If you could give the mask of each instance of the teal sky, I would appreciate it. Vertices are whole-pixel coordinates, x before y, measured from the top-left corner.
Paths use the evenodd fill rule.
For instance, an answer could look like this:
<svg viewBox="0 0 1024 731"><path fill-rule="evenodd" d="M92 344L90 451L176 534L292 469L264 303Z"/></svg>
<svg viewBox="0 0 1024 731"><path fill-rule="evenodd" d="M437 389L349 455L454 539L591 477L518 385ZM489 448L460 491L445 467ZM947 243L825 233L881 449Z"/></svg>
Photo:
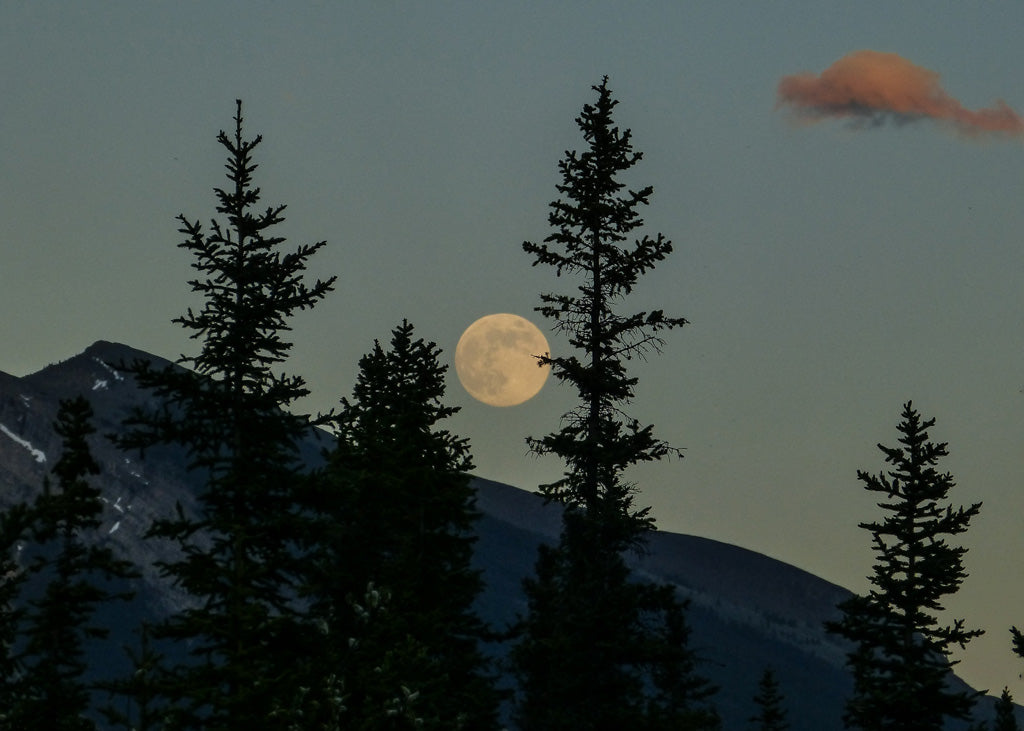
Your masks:
<svg viewBox="0 0 1024 731"><path fill-rule="evenodd" d="M248 131L265 135L257 156L264 204L288 203L283 232L293 245L327 239L313 275L339 275L337 291L316 311L297 318L291 372L305 375L313 392L308 409L328 409L352 389L358 358L403 318L451 354L462 330L481 315L507 311L532 318L538 293L571 284L531 265L519 244L543 238L562 153L582 145L573 120L605 73L618 100L617 119L645 155L629 183L654 186L646 227L673 240L676 253L642 282L631 305L687 317L693 324L670 334L663 355L634 364L641 383L632 413L686 453L684 459L644 468L633 475L663 528L727 541L776 557L855 590L864 590L872 560L868 535L856 525L879 515L854 474L883 468L876 442L894 444L901 404L908 399L938 422L931 437L949 442L958 503L985 502L967 538L969 580L950 603L956 615L989 631L965 652L961 672L974 685L1024 697L1023 663L1010 655L1008 625L1024 623L1024 491L1023 147L1020 140L967 140L930 121L856 128L838 120L798 126L776 104L776 86L783 75L821 70L859 48L892 52L939 74L944 89L972 110L1001 100L1024 113L1024 5L1018 3L890 2L491 3L11 2L0 4L0 205L4 259L0 292L0 369L19 376L79 352L96 339L117 340L170 358L195 350L171 321L189 305L189 258L178 248L177 213L207 221L214 213L213 187L223 182L223 155L215 133L230 126L236 97L244 100ZM552 383L524 406L498 410L472 401L451 374L449 401L464 408L451 427L472 441L479 475L529 488L560 475L561 464L527 456L523 438L555 429L571 398Z"/></svg>

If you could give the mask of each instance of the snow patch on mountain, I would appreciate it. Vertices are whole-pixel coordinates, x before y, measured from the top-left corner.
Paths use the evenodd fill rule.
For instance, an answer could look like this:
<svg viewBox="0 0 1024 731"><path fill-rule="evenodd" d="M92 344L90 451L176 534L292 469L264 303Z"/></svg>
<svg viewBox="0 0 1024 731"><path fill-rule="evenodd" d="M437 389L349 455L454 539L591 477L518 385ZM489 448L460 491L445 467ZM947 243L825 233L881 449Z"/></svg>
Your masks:
<svg viewBox="0 0 1024 731"><path fill-rule="evenodd" d="M46 454L41 450L33 446L32 443L16 434L3 424L0 424L0 431L30 452L37 463L45 463L47 460Z"/></svg>
<svg viewBox="0 0 1024 731"><path fill-rule="evenodd" d="M98 363L111 374L115 381L120 382L124 380L124 376L106 362L99 358L94 356L93 360ZM106 380L102 382L106 385Z"/></svg>
<svg viewBox="0 0 1024 731"><path fill-rule="evenodd" d="M715 613L724 620L754 628L763 634L795 647L828 663L835 667L842 667L845 661L845 648L838 643L831 641L825 634L820 625L806 623L768 611L734 603L708 593L680 587L682 594L688 597L695 603Z"/></svg>

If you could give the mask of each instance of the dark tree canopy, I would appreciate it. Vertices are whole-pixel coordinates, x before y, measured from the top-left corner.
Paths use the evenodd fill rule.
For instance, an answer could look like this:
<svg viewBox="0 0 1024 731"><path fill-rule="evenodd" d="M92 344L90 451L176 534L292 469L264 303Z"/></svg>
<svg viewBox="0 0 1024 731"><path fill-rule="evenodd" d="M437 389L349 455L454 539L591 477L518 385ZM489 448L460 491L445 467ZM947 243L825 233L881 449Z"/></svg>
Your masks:
<svg viewBox="0 0 1024 731"><path fill-rule="evenodd" d="M415 338L412 324L405 321L393 331L389 350L379 344L359 361L359 371L351 400L343 399L335 423L339 440L330 461L346 484L342 485L343 494L329 497L337 505L346 504L343 519L354 540L351 550L362 556L349 570L363 572L355 581L358 588L372 581L386 586L394 593L408 591L422 599L435 592L430 604L452 602L469 605L482 586L478 572L469 568L475 539L470 532L477 516L469 472L473 468L468 441L443 428L443 422L459 410L443 404L445 367L439 363L440 351L434 343ZM442 571L447 581L441 583L434 571Z"/></svg>
<svg viewBox="0 0 1024 731"><path fill-rule="evenodd" d="M686 619L687 602L681 602L676 599L673 587L662 585L648 589L654 593L646 609L661 607L662 614L660 630L652 638L652 648L650 660L653 692L648 700L647 727L652 731L718 731L721 727L721 720L712 700L719 689L701 674L699 667L701 660L690 646L691 628Z"/></svg>
<svg viewBox="0 0 1024 731"><path fill-rule="evenodd" d="M616 104L605 80L595 88L597 103L585 105L576 122L587 146L583 152L568 152L559 165L561 180L548 220L554 230L542 243L523 243L534 265L544 265L579 282L575 292L544 294L537 310L554 322L554 329L566 336L575 353L538 359L551 366L554 377L577 391L578 406L564 416L559 431L527 441L535 453L557 455L567 464L563 479L540 488L545 497L563 503L563 527L558 545L541 547L534 576L525 582L529 610L516 628L520 639L511 653L520 689L516 716L525 731L618 729L717 728L717 715L705 707L710 688L693 672L681 606L670 587L645 584L630 576L623 553L640 547L654 522L647 509L634 505L636 488L623 475L630 466L662 458L675 451L624 411L639 380L627 372L627 362L660 350L662 331L686 324L683 318L666 317L661 310L622 314L622 304L642 277L671 252L672 246L661 234L630 239L643 224L639 209L647 203L653 189L629 190L619 178L643 157L632 148L631 132L616 127L611 117Z"/></svg>
<svg viewBox="0 0 1024 731"><path fill-rule="evenodd" d="M361 360L352 399L343 399L335 424L339 441L319 482L317 504L327 521L313 566L312 596L316 607L345 645L338 650L346 688L346 723L353 728L370 728L402 686L417 694L413 711L425 729L497 729L498 696L478 644L487 633L472 607L483 586L479 571L471 566L474 545L475 497L468 474L472 467L468 441L451 433L442 423L459 410L444 404L446 366L441 365L437 344L415 337L413 325L405 321L394 329L387 350L378 342ZM387 596L367 622L364 596ZM361 638L350 651L347 637Z"/></svg>
<svg viewBox="0 0 1024 731"><path fill-rule="evenodd" d="M87 441L94 432L92 407L83 396L61 402L54 429L62 441L62 451L51 472L56 479L55 489L47 477L42 490L30 509L31 538L35 555L27 570L42 582L41 593L27 598L18 663L17 699L9 710L12 728L44 728L60 730L96 729L96 722L91 717L93 688L85 681L90 642L107 637L109 630L97 622L96 613L106 603L131 598L123 584L138 574L127 562L117 559L109 547L92 543L87 536L99 527L102 508L100 490L89 482L101 472Z"/></svg>
<svg viewBox="0 0 1024 731"><path fill-rule="evenodd" d="M864 596L855 596L841 604L842 619L826 624L828 630L849 640L855 646L846 659L854 679L854 694L848 701L844 719L847 726L864 729L899 729L903 731L939 731L947 719L967 719L976 696L950 687L952 647L962 647L983 631L967 629L962 618L943 626L937 618L944 597L955 593L967 575L961 560L968 549L950 545L946 539L964 533L982 504L954 508L948 503L950 490L956 485L951 475L935 469L941 458L948 456L947 444L930 442L928 432L936 420L923 420L909 401L903 408L898 448L878 445L890 468L876 475L859 470L858 477L866 489L881 496L882 520L859 524L871 533L876 562L870 580L873 588Z"/></svg>
<svg viewBox="0 0 1024 731"><path fill-rule="evenodd" d="M1015 715L1015 704L1008 688L1005 686L999 698L994 705L995 715L992 726L992 731L1019 731L1019 727Z"/></svg>
<svg viewBox="0 0 1024 731"><path fill-rule="evenodd" d="M15 643L19 637L25 609L19 605L18 600L25 583L26 575L19 559L19 544L26 534L31 523L29 504L20 501L0 512L0 728L5 731L12 726L11 710L20 702L21 694L18 685L18 678L21 672L20 664L15 657Z"/></svg>
<svg viewBox="0 0 1024 731"><path fill-rule="evenodd" d="M633 192L618 178L642 159L642 153L633 150L631 130L619 130L611 115L616 105L605 79L593 89L599 94L596 104L586 104L576 122L588 147L583 153L569 152L559 164L562 182L556 186L562 197L552 203L548 221L554 230L541 244L525 242L522 248L533 257L533 264L553 267L557 275L567 274L580 280L575 294L543 294L538 311L554 321L554 329L566 335L576 354L540 358L541 362L550 364L554 377L576 389L580 404L564 417L561 430L528 442L540 454L556 454L567 462L565 478L540 489L550 498L597 513L606 511L615 522L628 528L630 539L653 523L646 510L633 507L634 486L623 481L622 472L631 465L662 458L674 450L653 435L653 428L625 415L623 409L633 398L638 379L627 372L627 361L658 351L663 343L660 332L686 324L685 318L668 317L660 310L622 314L618 308L642 276L672 252L672 245L662 234L641 236L629 243L629 236L643 225L640 207L648 204L653 189L649 186Z"/></svg>
<svg viewBox="0 0 1024 731"><path fill-rule="evenodd" d="M210 729L268 728L271 709L295 692L287 658L294 650L296 622L294 599L302 567L297 545L304 532L297 492L300 467L297 443L311 428L310 418L286 410L307 392L302 378L279 372L292 346L285 337L293 314L314 306L333 288L334 278L306 284L306 264L325 242L282 251L284 240L271 232L283 219L284 205L257 210L261 195L252 178L257 166L251 155L262 138L245 139L239 101L232 135L222 131L217 139L227 152L228 187L215 189L218 211L226 221L212 220L209 229L180 215L185 241L179 245L191 254L197 277L189 283L203 305L174 320L201 344L198 355L181 357L179 365L158 370L143 362L129 367L139 384L152 392L161 409L136 413L129 422L132 432L120 442L123 447L144 449L158 445L179 445L187 452L190 467L205 478L197 514L180 513L155 522L148 535L177 542L183 558L161 566L163 573L194 598L194 603L154 629L155 637L187 644L193 661L170 669L166 690L183 716L178 722Z"/></svg>
<svg viewBox="0 0 1024 731"><path fill-rule="evenodd" d="M567 729L603 729L642 728L640 721L645 711L644 676L635 663L646 642L641 633L641 618L648 593L629 581L629 570L618 551L601 550L590 534L578 537L588 526L576 513L567 516L562 538L557 546L541 546L534 575L524 583L530 609L518 628L523 639L512 651L519 682L518 722L524 731Z"/></svg>
<svg viewBox="0 0 1024 731"><path fill-rule="evenodd" d="M758 691L754 697L754 701L758 709L756 715L750 718L751 727L757 731L787 731L790 727L787 718L787 712L784 705L784 699L780 689L779 684L772 669L766 668L758 684Z"/></svg>

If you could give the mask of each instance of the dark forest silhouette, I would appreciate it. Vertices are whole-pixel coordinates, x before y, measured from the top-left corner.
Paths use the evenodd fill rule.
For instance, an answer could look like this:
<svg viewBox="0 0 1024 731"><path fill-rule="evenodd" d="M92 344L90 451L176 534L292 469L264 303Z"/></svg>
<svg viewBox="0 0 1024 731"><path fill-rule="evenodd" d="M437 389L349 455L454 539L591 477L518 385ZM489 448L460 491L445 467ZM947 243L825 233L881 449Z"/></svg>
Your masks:
<svg viewBox="0 0 1024 731"><path fill-rule="evenodd" d="M585 147L563 157L546 240L522 245L532 264L553 269L571 289L542 295L537 309L572 346L571 354L539 359L578 399L554 432L527 440L533 452L558 456L566 465L563 478L539 491L562 509L559 540L541 547L525 587L526 607L513 627L489 627L475 609L484 581L472 564L476 510L470 444L444 426L458 408L446 405L441 350L404 320L360 361L355 388L331 414L312 416L290 411L307 390L302 376L285 374L292 318L331 294L337 278L308 281L308 264L326 242L287 249L274 228L283 221L284 205L260 209L253 154L262 137L245 138L239 101L232 131L217 136L227 153L228 187L215 189L219 221L178 220L196 277L188 283L203 304L174 320L197 343L197 353L165 366L143 361L118 364L152 399L129 415L116 442L128 455L177 448L199 484L195 506L181 506L152 524L146 538L174 545L176 557L155 567L189 599L155 626L141 626L130 675L89 682L82 642L107 631L95 623L98 605L129 599L115 579L129 579L139 570L79 540L96 525L102 476L89 450L91 409L83 397L64 402L55 425L63 451L38 500L17 502L0 513L0 729L456 729L496 731L509 716L522 731L719 729L721 720L688 614L689 606L672 584L650 581L632 571L626 556L643 553L655 521L626 472L633 465L670 457L677 451L626 411L640 380L628 370L633 360L658 354L664 333L687 322L658 310L624 313L626 298L673 248L662 234L635 237L653 189L630 190L618 177L643 159L612 117L617 104L604 78L576 121ZM964 549L948 546L943 537L962 534L981 506L954 509L945 505L953 480L933 468L947 446L928 441L929 426L907 403L898 448L880 447L894 471L857 477L882 496L883 520L865 523L878 556L870 594L845 601L831 630L849 641L854 691L844 720L852 729L942 729L945 718L970 719L974 696L950 689L949 649L978 635L960 620L941 627L933 615L965 579ZM791 721L776 677L769 669L751 693L759 707L758 729L785 729ZM301 445L313 430L327 430L334 439L319 460L309 460ZM1009 694L1005 691L995 728L1014 728ZM30 563L18 551L24 542L37 547ZM1013 629L1014 648L1024 657L1024 637ZM103 694L119 700L100 708L94 701Z"/></svg>

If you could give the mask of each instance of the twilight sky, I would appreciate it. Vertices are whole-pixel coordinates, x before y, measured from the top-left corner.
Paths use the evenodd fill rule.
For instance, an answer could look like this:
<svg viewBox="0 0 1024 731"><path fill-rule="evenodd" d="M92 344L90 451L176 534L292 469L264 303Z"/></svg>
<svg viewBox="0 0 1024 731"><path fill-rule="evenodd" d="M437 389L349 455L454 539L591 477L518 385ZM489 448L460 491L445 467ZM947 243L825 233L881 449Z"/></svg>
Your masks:
<svg viewBox="0 0 1024 731"><path fill-rule="evenodd" d="M943 2L567 2L305 3L11 2L0 4L0 207L4 261L0 291L0 369L19 376L75 354L97 339L120 341L171 358L195 348L170 321L189 305L189 259L177 246L177 213L207 221L214 213L213 187L225 181L217 130L230 128L235 98L243 98L249 134L263 133L256 177L265 205L288 204L283 232L293 245L327 239L313 275L339 275L338 289L316 311L298 316L290 371L308 378L311 410L328 409L352 388L358 358L405 317L451 356L462 330L481 315L508 311L534 320L538 293L572 285L531 264L520 242L544 238L561 156L583 145L573 121L603 74L620 102L616 117L645 156L628 183L654 186L645 232L670 237L677 251L639 285L630 308L662 308L693 323L669 334L664 354L634 365L641 384L631 412L686 455L633 473L662 528L728 541L781 559L857 591L864 590L872 561L868 534L856 524L879 516L855 471L883 469L876 443L895 444L900 405L908 399L937 422L932 438L949 442L956 503L985 502L966 538L968 581L949 603L955 615L989 631L965 652L961 672L971 684L1024 697L1023 664L1009 653L1008 625L1024 623L1024 491L1024 336L1022 139L972 129L999 111L1011 132L1024 104L1024 4ZM450 428L471 439L479 475L529 488L560 475L560 463L527 456L523 438L555 429L571 398L553 382L523 406L499 410L473 401L450 370L449 401L464 408ZM911 81L944 90L931 112L919 103L894 116L871 105L899 103L856 86L813 87L865 58L875 78L890 78L863 53L821 74L846 56L866 49L911 69Z"/></svg>

